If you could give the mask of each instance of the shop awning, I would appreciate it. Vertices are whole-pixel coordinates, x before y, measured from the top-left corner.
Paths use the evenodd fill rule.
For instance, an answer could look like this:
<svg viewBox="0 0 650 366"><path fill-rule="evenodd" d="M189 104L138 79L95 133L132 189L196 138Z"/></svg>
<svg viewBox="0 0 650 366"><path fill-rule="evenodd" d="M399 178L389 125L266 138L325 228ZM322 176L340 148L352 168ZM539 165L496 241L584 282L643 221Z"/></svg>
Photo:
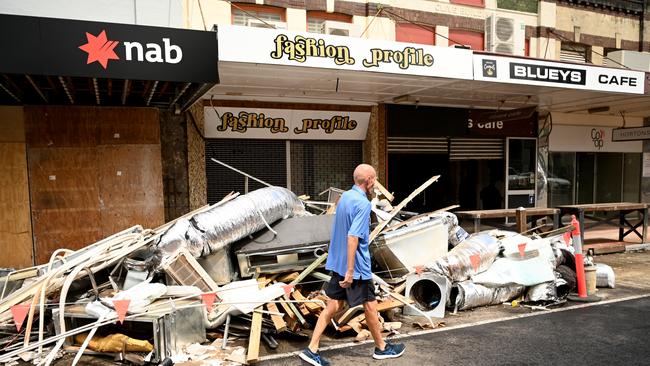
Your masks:
<svg viewBox="0 0 650 366"><path fill-rule="evenodd" d="M135 106L152 106L186 108L218 81L217 62L217 42L215 32L208 32L180 29L9 15L0 15L0 104L126 105Z"/></svg>
<svg viewBox="0 0 650 366"><path fill-rule="evenodd" d="M645 117L650 116L650 99L647 74L639 71L567 63L473 52L469 50L314 34L289 32L284 30L226 26L218 26L220 83L206 93L205 98L317 103L352 104L392 103L451 106L475 108L518 108L529 105L537 105L542 110L561 112L592 113ZM496 76L483 75L483 60L494 61ZM238 49L230 46L236 42L245 43L248 47Z"/></svg>

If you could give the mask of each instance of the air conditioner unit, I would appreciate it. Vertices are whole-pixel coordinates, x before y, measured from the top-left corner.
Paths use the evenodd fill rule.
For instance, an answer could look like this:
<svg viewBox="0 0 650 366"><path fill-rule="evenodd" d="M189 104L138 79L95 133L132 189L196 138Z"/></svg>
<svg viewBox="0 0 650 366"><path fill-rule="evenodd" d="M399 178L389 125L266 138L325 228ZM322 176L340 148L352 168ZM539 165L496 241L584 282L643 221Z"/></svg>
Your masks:
<svg viewBox="0 0 650 366"><path fill-rule="evenodd" d="M514 19L495 15L491 15L486 19L485 34L486 51L505 54L525 56L525 24Z"/></svg>
<svg viewBox="0 0 650 366"><path fill-rule="evenodd" d="M358 28L355 24L335 21L325 20L322 25L322 33L325 34L342 36L357 37L359 36Z"/></svg>
<svg viewBox="0 0 650 366"><path fill-rule="evenodd" d="M253 18L247 20L247 26L252 27L264 28L287 29L287 25L286 22L273 21L269 20L262 21L258 19Z"/></svg>

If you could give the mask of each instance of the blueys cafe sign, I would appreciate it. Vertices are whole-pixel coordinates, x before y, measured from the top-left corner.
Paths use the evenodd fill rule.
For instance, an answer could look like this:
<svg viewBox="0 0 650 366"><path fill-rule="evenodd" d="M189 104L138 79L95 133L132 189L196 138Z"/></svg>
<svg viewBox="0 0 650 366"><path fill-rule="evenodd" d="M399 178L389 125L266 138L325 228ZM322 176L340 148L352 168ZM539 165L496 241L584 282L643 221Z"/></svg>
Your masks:
<svg viewBox="0 0 650 366"><path fill-rule="evenodd" d="M300 33L277 29L220 25L217 29L219 48L219 61L311 67L376 72L455 78L472 80L472 50L395 42L309 33ZM244 43L248 47L240 47Z"/></svg>
<svg viewBox="0 0 650 366"><path fill-rule="evenodd" d="M645 73L631 70L591 66L587 65L553 62L490 55L474 54L474 79L485 81L566 88L600 91L616 92L632 94L644 94L645 84Z"/></svg>
<svg viewBox="0 0 650 366"><path fill-rule="evenodd" d="M205 121L205 137L210 138L229 138L278 139L291 140L295 139L312 140L364 140L366 136L370 113L364 112L276 109L254 108L220 107L205 107L204 111Z"/></svg>

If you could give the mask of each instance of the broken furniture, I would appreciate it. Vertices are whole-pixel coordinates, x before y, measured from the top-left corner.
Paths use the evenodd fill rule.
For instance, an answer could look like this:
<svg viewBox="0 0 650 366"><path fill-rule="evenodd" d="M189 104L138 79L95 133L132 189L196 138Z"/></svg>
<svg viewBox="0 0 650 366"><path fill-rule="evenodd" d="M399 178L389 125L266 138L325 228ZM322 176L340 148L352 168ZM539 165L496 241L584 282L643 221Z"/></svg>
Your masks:
<svg viewBox="0 0 650 366"><path fill-rule="evenodd" d="M498 219L517 218L517 209L495 209L493 210L455 211L456 216L461 220L473 220L473 234L481 231L481 225L486 225L507 230L513 230L505 225L505 220ZM560 210L555 208L525 208L526 224L530 223L533 228L537 219L545 218L550 219L552 223L553 229L557 229L559 226ZM487 222L481 220L489 220ZM521 226L526 228L526 225Z"/></svg>
<svg viewBox="0 0 650 366"><path fill-rule="evenodd" d="M397 278L413 271L413 268L429 263L447 254L448 250L448 231L441 219L431 219L426 221L409 226L404 226L400 228L380 235L370 246L373 258L386 272L384 277Z"/></svg>
<svg viewBox="0 0 650 366"><path fill-rule="evenodd" d="M609 203L587 204L558 206L562 218L566 215L575 215L580 225L580 237L584 246L584 232L589 229L602 225L608 225L618 227L619 231L618 240L622 243L627 235L634 233L641 239L643 243L647 242L648 210L648 205L644 203L638 203L621 202L617 203ZM637 222L631 222L625 217L631 213L637 213L641 216ZM585 218L594 221L585 225ZM605 217L598 216L597 213L605 214ZM641 233L637 230L640 226L643 229ZM626 251L623 246L622 251ZM583 249L587 251L588 247Z"/></svg>
<svg viewBox="0 0 650 366"><path fill-rule="evenodd" d="M261 273L278 273L288 271L304 269L328 250L334 215L318 215L314 216L295 217L279 221L271 226L275 233L270 230L266 230L250 238L243 239L235 245L242 246L236 253L241 276L246 277L252 276L257 270Z"/></svg>
<svg viewBox="0 0 650 366"><path fill-rule="evenodd" d="M134 332L144 336L135 338L146 339L153 339L154 351L152 362L159 362L168 357L172 357L184 347L193 343L203 343L206 339L204 319L205 308L195 301L177 301L173 304L167 301L162 300L150 305L151 311L127 320L121 325L115 328L121 333L127 334ZM83 305L75 305L65 308L65 314L66 328L72 329L95 322L95 318L87 314ZM56 334L60 334L61 330L58 322L54 322ZM59 309L54 308L52 313L55 318L59 317ZM105 327L113 330L113 326L107 324ZM103 327L100 327L97 332L101 332Z"/></svg>

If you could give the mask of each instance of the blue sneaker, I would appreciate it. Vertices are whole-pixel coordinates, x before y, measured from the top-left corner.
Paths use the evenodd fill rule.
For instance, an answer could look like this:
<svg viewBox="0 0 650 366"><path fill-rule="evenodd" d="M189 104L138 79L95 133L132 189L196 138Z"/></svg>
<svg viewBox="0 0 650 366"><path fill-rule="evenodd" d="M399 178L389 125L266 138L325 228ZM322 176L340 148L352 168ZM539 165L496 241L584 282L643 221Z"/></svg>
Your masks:
<svg viewBox="0 0 650 366"><path fill-rule="evenodd" d="M331 363L327 361L321 357L319 353L312 352L309 348L304 349L299 355L299 357L306 362L314 366L329 366Z"/></svg>
<svg viewBox="0 0 650 366"><path fill-rule="evenodd" d="M384 359L395 358L399 357L403 354L405 350L405 346L403 343L399 343L393 344L386 342L385 349L382 351L375 347L373 358L376 359Z"/></svg>

